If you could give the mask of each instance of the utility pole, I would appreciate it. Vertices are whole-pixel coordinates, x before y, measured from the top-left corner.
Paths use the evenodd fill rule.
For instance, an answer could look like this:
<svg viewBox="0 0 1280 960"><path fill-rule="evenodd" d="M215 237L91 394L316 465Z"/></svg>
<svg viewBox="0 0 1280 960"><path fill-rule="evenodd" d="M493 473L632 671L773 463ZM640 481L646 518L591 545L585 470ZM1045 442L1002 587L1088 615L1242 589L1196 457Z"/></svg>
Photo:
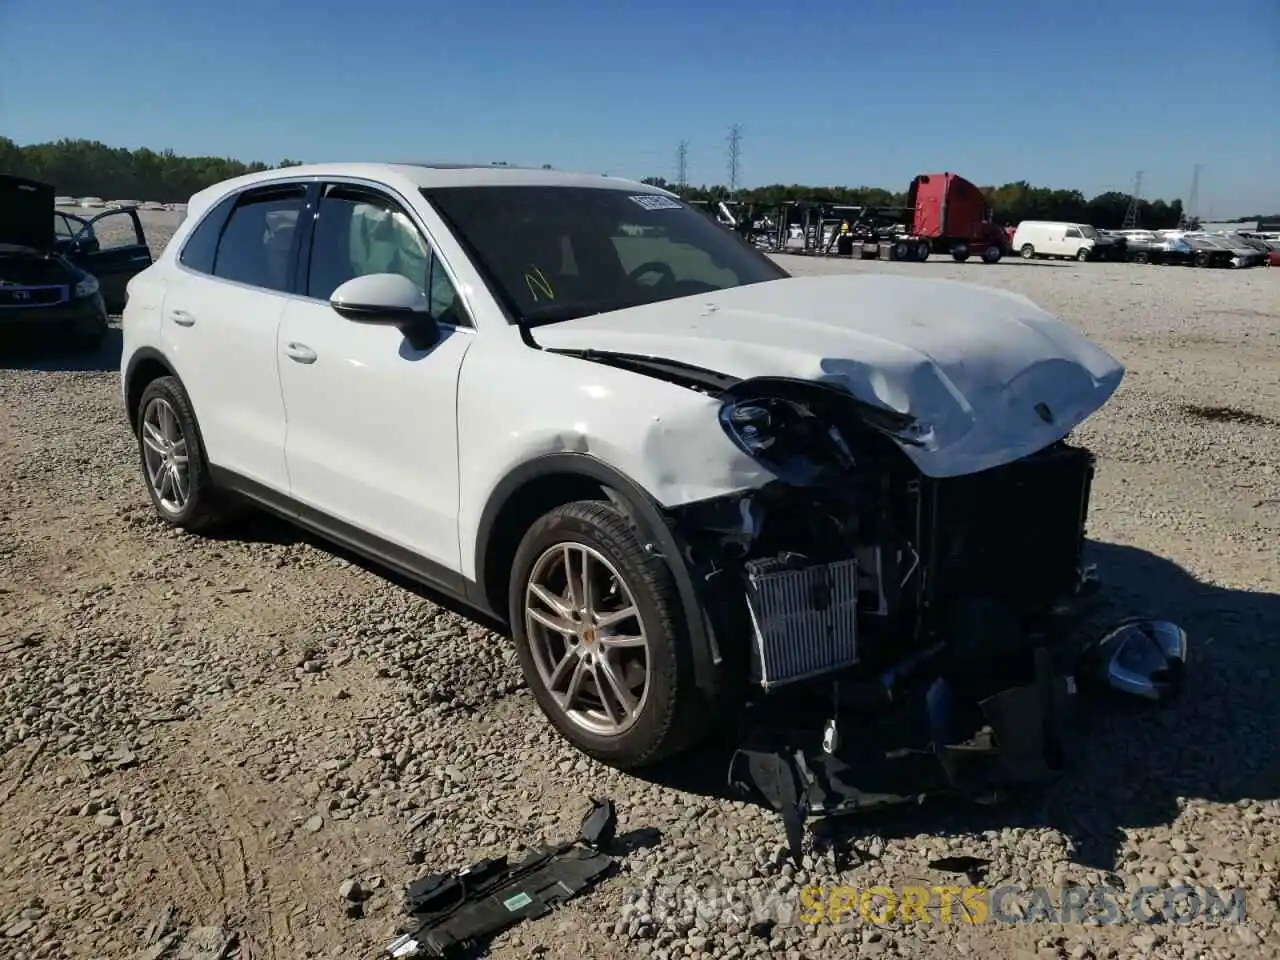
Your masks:
<svg viewBox="0 0 1280 960"><path fill-rule="evenodd" d="M1193 174L1189 197L1183 205L1180 219L1178 225L1179 229L1188 229L1195 220L1195 211L1198 204L1198 196L1199 182L1203 164L1198 163L1193 166Z"/></svg>
<svg viewBox="0 0 1280 960"><path fill-rule="evenodd" d="M1123 229L1134 229L1138 226L1144 171L1138 171L1135 176L1134 185L1129 204L1124 217Z"/></svg>
<svg viewBox="0 0 1280 960"><path fill-rule="evenodd" d="M687 186L687 170L688 140L682 140L678 143L676 158L677 184L680 193L683 193Z"/></svg>
<svg viewBox="0 0 1280 960"><path fill-rule="evenodd" d="M737 192L739 179L741 144L742 133L740 124L733 124L730 129L728 137L729 148L728 153L728 163L729 185L731 195Z"/></svg>

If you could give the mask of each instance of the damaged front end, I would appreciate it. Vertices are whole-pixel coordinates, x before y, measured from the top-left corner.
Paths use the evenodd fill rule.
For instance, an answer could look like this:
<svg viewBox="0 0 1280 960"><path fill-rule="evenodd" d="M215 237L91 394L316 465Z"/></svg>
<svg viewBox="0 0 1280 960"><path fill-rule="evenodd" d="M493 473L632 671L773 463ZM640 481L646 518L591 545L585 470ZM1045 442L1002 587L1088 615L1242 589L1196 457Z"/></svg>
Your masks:
<svg viewBox="0 0 1280 960"><path fill-rule="evenodd" d="M1062 439L1029 456L976 473L939 478L923 475L903 448L929 443L929 429L906 415L866 404L831 386L786 379L756 379L723 390L721 421L729 437L777 478L762 487L681 507L672 512L673 526L704 600L730 684L747 691L747 738L730 771L733 782L784 813L793 834L804 817L906 802L940 791L991 800L1008 788L1054 776L1066 765L1065 729L1078 685L1092 681L1153 700L1177 691L1186 654L1186 636L1175 625L1132 620L1094 641L1088 631L1099 595L1083 555L1094 462L1092 453Z"/></svg>

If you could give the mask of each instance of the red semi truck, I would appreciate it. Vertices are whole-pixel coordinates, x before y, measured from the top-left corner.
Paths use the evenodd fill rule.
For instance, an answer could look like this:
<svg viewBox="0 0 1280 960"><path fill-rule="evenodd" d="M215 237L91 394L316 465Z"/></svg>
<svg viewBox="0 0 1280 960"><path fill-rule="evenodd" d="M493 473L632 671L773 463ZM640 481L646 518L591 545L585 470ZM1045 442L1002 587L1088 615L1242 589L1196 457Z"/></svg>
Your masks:
<svg viewBox="0 0 1280 960"><path fill-rule="evenodd" d="M985 195L977 186L955 173L946 172L916 175L909 187L906 206L911 213L910 234L928 243L929 252L950 253L957 262L976 254L988 263L998 262L1008 250L1008 233L992 221L992 211Z"/></svg>

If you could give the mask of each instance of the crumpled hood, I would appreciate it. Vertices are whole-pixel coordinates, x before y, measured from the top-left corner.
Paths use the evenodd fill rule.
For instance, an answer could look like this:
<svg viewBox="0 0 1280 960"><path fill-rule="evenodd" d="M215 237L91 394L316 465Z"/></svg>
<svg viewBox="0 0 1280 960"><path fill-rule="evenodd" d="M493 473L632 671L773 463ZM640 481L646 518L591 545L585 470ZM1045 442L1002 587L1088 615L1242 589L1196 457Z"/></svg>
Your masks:
<svg viewBox="0 0 1280 960"><path fill-rule="evenodd" d="M842 388L858 399L916 417L923 429L922 444L902 446L924 474L939 477L972 473L1026 456L1060 439L1107 402L1120 383L1125 369L1112 357L1020 294L955 281L872 274L867 275L790 278L657 303L535 328L533 337L545 349L605 351L675 360L745 379L767 376L817 381Z"/></svg>
<svg viewBox="0 0 1280 960"><path fill-rule="evenodd" d="M0 173L0 244L27 247L44 251L52 248L55 240L54 222L55 198L54 188L48 184Z"/></svg>

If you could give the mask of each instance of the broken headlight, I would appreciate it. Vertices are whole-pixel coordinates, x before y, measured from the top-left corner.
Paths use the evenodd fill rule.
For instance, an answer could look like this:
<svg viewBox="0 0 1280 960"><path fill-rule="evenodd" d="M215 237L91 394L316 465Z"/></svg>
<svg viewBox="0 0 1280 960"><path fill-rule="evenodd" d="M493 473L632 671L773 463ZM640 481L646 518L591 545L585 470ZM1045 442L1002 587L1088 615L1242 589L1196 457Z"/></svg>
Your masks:
<svg viewBox="0 0 1280 960"><path fill-rule="evenodd" d="M802 467L811 473L827 465L846 467L853 465L852 454L838 430L820 420L807 407L789 400L764 397L726 403L720 410L720 421L727 434L745 453L766 465L791 468Z"/></svg>

